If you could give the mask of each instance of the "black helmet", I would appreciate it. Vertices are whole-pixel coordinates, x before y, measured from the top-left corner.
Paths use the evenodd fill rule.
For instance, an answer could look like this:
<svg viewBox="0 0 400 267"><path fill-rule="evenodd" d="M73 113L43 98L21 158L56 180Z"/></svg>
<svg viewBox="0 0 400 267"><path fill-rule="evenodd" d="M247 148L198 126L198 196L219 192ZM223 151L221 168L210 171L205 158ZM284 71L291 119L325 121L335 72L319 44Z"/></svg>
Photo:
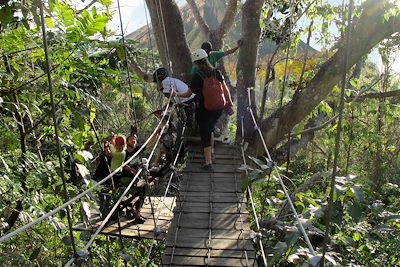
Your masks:
<svg viewBox="0 0 400 267"><path fill-rule="evenodd" d="M153 76L153 82L157 83L159 80L163 80L166 77L168 77L168 71L163 67L161 67L154 71Z"/></svg>
<svg viewBox="0 0 400 267"><path fill-rule="evenodd" d="M212 44L209 42L208 41L204 42L201 46L201 49L205 50L208 54L212 49Z"/></svg>

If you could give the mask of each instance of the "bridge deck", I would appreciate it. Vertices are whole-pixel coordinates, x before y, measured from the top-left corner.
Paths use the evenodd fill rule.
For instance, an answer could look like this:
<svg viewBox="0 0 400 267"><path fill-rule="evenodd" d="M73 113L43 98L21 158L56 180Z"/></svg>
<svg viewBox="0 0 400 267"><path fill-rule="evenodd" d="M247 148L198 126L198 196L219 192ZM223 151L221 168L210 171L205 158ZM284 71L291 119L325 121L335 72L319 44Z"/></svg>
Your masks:
<svg viewBox="0 0 400 267"><path fill-rule="evenodd" d="M177 200L172 223L167 235L166 244L166 252L163 258L163 266L256 266L255 253L250 236L251 231L246 208L246 200L240 189L241 174L237 169L240 165L240 161L235 159L237 152L233 147L217 143L214 164L214 172L208 172L201 170L203 159L199 147L190 147L189 158L184 172L180 187L180 194Z"/></svg>
<svg viewBox="0 0 400 267"><path fill-rule="evenodd" d="M141 210L141 214L148 219L142 224L136 224L134 220L127 218L121 214L120 223L120 230L118 227L118 222L115 220L110 222L101 232L102 234L118 236L121 230L121 236L130 238L143 239L154 239L154 227L155 229L154 218L158 218L157 227L159 227L161 232L157 237L159 239L164 239L166 235L167 230L170 225L173 215L172 211L175 205L175 197L168 197L161 203L162 197L157 197L153 196L149 198L146 198L144 206ZM74 227L74 230L83 231L88 231L93 232L101 225L102 221L99 214L95 214L90 220L90 225L86 226L82 223ZM153 218L151 203L153 206L155 217Z"/></svg>

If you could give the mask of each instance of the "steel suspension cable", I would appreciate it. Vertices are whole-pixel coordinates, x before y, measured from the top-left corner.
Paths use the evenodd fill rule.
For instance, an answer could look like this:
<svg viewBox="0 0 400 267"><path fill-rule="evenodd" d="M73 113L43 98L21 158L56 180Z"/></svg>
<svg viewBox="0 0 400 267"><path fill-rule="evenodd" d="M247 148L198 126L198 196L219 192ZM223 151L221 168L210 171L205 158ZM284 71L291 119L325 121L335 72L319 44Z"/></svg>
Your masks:
<svg viewBox="0 0 400 267"><path fill-rule="evenodd" d="M117 214L117 218L118 234L121 250L124 251L121 228L120 212L118 209ZM94 132L96 140L99 145L101 150L103 149L101 144L99 136L95 127L93 123L89 120L90 125L92 129ZM111 179L112 189L113 194L117 193L116 192L116 189L114 181L114 180L113 176ZM107 157L105 157L106 165L107 165L108 173L111 173L111 171L109 163Z"/></svg>
<svg viewBox="0 0 400 267"><path fill-rule="evenodd" d="M168 42L165 25L164 18L164 17L160 0L158 0L158 2L160 10L160 17L163 31L163 36L164 36L166 52L167 52L168 66L170 73L173 74L172 64L170 54Z"/></svg>
<svg viewBox="0 0 400 267"><path fill-rule="evenodd" d="M117 173L122 170L122 168L129 164L133 159L139 155L150 141L151 137L157 132L161 125L161 123L164 119L166 115L165 111L160 121L153 131L149 137L138 150L138 151L127 160L114 171L108 175L100 181L89 188L68 201L62 205L45 214L33 221L23 226L4 236L0 237L0 243L1 243L25 231L60 211L64 209L68 206L75 202L79 199L91 192L96 188L103 184L110 179ZM170 98L165 108L166 111L169 107L172 98Z"/></svg>
<svg viewBox="0 0 400 267"><path fill-rule="evenodd" d="M247 189L249 196L252 208L254 219L256 223L257 229L259 231L261 230L260 225L258 220L258 216L256 210L252 194L251 187L247 185ZM245 166L247 165L246 160L244 146L245 144L243 136L244 136L244 127L243 123L244 119L243 115L241 119L242 121L242 128L241 126L242 136L241 146L242 158ZM263 260L264 266L268 266L268 264L266 256L264 250L263 244L261 239L259 239L259 244ZM246 177L248 173L246 168Z"/></svg>
<svg viewBox="0 0 400 267"><path fill-rule="evenodd" d="M62 181L63 187L64 201L67 202L69 198L67 190L63 161L60 142L59 137L59 132L57 119L56 114L56 110L53 91L53 85L51 75L50 61L49 59L47 37L46 28L44 20L43 1L40 1L39 8L40 6L40 15L42 32L43 42L44 47L45 61L46 65L45 65L48 83L49 92L51 104L52 119L53 119L55 135L56 143L57 154L59 162L60 168L60 174ZM76 254L76 247L73 234L72 225L72 220L71 216L70 207L67 205L66 210L68 223L69 233L74 254Z"/></svg>
<svg viewBox="0 0 400 267"><path fill-rule="evenodd" d="M262 142L265 151L267 155L267 159L272 163L273 167L273 168L277 174L277 177L286 197L289 204L294 214L296 220L306 242L312 255L315 257L316 253L310 241L297 212L295 208L288 192L284 183L283 182L280 172L276 164L274 164L268 148L266 144L265 140L260 128L257 123L255 116L251 108L251 103L250 92L248 89L248 96L249 104L248 111L249 111L252 118L254 124Z"/></svg>
<svg viewBox="0 0 400 267"><path fill-rule="evenodd" d="M104 226L108 223L108 221L119 206L122 200L129 191L138 178L140 174L140 173L144 172L144 179L147 179L146 175L147 175L146 171L148 168L148 164L145 164L137 173L127 187L111 210L103 221L102 223L85 246L84 249L86 253L92 244L99 233L103 230ZM171 117L171 113L170 112L167 121L163 126L161 130L157 140L149 156L148 161L150 161L160 140L161 136L169 122ZM77 258L73 257L75 258L70 259L65 266L66 267L70 266L75 260ZM142 170L144 169L145 171Z"/></svg>
<svg viewBox="0 0 400 267"><path fill-rule="evenodd" d="M179 157L179 154L183 144L183 142L181 142L174 160L173 163L172 167L173 171L170 175L164 194L159 204L162 203L164 204L166 196L168 193L170 185L171 185L172 179L175 173L174 168L175 170L175 166ZM152 243L150 247L147 255L145 267L146 266L149 264L150 257L154 244L154 242L153 242ZM161 212L158 212L157 219L156 217L155 224L155 230L154 235L152 240L154 241L156 237L157 231L160 229L157 229L157 224L159 220L159 215L160 217ZM182 135L182 137L185 130L185 126L184 126Z"/></svg>
<svg viewBox="0 0 400 267"><path fill-rule="evenodd" d="M328 240L330 232L330 228L332 215L333 203L333 199L335 188L336 177L340 146L341 130L342 130L343 114L345 98L345 92L346 86L349 51L350 37L353 7L354 3L353 0L349 0L348 14L347 21L347 26L345 39L344 50L342 61L343 66L342 71L341 88L339 108L338 122L335 140L335 149L334 156L333 169L330 182L330 191L329 198L327 219L326 224L325 235L323 243L323 249L321 261L322 265L324 265L325 254L326 254Z"/></svg>
<svg viewBox="0 0 400 267"><path fill-rule="evenodd" d="M142 171L142 169L140 169L132 180L129 184L116 203L106 217L88 242L85 246L84 249L84 253L87 253L88 250L94 241L97 236L103 229L108 222L108 221L119 206L120 203L125 196L131 188L138 178ZM67 267L71 265L76 259L77 258L73 257L66 263L65 267Z"/></svg>
<svg viewBox="0 0 400 267"><path fill-rule="evenodd" d="M243 242L243 244L246 240L243 231L244 233L244 226L243 228L244 223L242 210L244 195L243 193L238 193L241 191L238 187L238 178L236 172L234 172L234 176L235 192L238 202L238 219L240 219L240 230L239 228L240 233L238 239L239 241L240 237ZM245 244L244 243L243 246L243 252L245 260L245 266L249 266L249 259L247 251ZM236 163L237 157L237 153L235 153L234 156L234 160ZM242 257L241 260L243 259Z"/></svg>
<svg viewBox="0 0 400 267"><path fill-rule="evenodd" d="M125 39L123 26L122 19L121 11L120 6L120 2L121 1L117 0L118 10L119 14L119 18L121 30L121 35L122 41L125 57L125 62L129 87L131 102L132 107L133 111L135 125L136 125L137 119L136 112L136 108L134 104L134 99L131 82L130 73L128 63L129 58L128 55L128 51L127 51Z"/></svg>

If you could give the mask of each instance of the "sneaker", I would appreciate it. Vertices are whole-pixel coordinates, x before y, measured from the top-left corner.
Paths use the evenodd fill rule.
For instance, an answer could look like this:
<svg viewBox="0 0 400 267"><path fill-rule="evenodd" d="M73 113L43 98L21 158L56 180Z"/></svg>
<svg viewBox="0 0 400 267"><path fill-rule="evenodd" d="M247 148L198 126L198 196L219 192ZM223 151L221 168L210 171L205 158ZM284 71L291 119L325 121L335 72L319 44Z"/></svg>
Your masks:
<svg viewBox="0 0 400 267"><path fill-rule="evenodd" d="M146 220L142 217L138 217L140 218L136 218L134 221L134 223L139 224L143 224L145 221Z"/></svg>
<svg viewBox="0 0 400 267"><path fill-rule="evenodd" d="M228 137L227 136L223 138L222 143L227 144L231 143L230 142Z"/></svg>
<svg viewBox="0 0 400 267"><path fill-rule="evenodd" d="M212 164L206 164L202 166L202 169L208 171L214 171Z"/></svg>

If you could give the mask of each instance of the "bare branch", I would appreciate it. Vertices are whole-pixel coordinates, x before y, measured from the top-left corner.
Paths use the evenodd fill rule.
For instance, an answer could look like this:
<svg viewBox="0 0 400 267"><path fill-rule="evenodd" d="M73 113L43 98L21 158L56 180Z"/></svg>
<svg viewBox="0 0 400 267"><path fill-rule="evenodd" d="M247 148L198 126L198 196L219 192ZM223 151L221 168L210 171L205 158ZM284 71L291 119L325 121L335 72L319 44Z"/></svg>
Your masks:
<svg viewBox="0 0 400 267"><path fill-rule="evenodd" d="M76 11L76 14L80 14L81 13L85 10L89 8L98 1L96 0L92 0L90 3L80 10Z"/></svg>
<svg viewBox="0 0 400 267"><path fill-rule="evenodd" d="M199 10L194 0L186 0L197 22L206 38L209 38L210 34L210 29L209 27L201 15Z"/></svg>
<svg viewBox="0 0 400 267"><path fill-rule="evenodd" d="M236 0L230 0L229 2L223 18L217 30L216 30L218 34L218 37L222 39L227 33L230 28L232 27L234 20L236 16L237 7L238 5L238 1Z"/></svg>
<svg viewBox="0 0 400 267"><path fill-rule="evenodd" d="M371 93L359 96L350 97L345 100L347 101L356 102L360 102L365 100L367 99L371 99L391 97L396 97L400 96L400 90L392 90L394 91L385 92Z"/></svg>
<svg viewBox="0 0 400 267"><path fill-rule="evenodd" d="M151 82L151 76L146 73L141 69L139 65L134 59L130 59L128 67L129 67L129 71L133 72L147 82Z"/></svg>

